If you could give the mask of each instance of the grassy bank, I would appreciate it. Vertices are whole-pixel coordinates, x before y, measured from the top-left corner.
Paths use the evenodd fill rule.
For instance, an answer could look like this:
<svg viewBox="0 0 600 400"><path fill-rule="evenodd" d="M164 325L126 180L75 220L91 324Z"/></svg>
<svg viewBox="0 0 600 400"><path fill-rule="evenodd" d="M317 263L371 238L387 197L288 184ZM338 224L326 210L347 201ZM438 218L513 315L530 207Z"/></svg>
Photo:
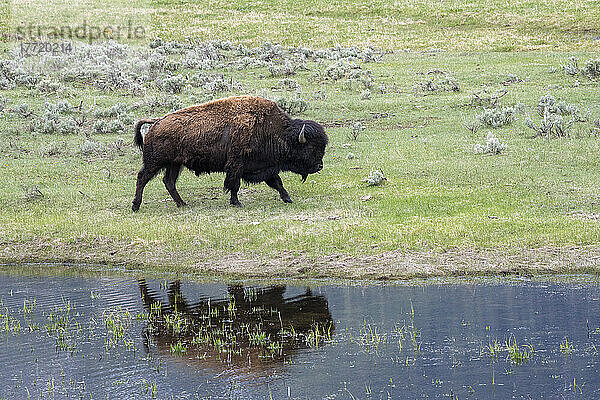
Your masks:
<svg viewBox="0 0 600 400"><path fill-rule="evenodd" d="M17 42L5 42L2 59L0 135L3 151L0 180L0 260L13 262L46 260L191 268L231 273L369 277L394 277L472 273L596 270L600 228L598 162L600 123L599 79L593 72L596 40L570 41L565 25L552 24L544 6L536 7L539 37L556 37L559 51L499 53L481 40L506 40L502 32L480 33L494 14L500 21L518 14L519 9L501 9L493 4L456 26L479 40L448 41L444 47L454 51L377 51L343 48L314 50L263 44L260 30L250 25L241 30L232 20L225 30L235 42L203 42L207 35L194 42L140 41L125 46L113 43L77 44L75 51L53 57L19 57ZM223 175L197 176L186 170L178 182L179 191L189 206L177 210L158 176L147 186L139 213L129 210L142 157L132 144L132 124L137 118L158 116L180 107L235 94L261 95L278 101L297 116L322 122L331 138L323 171L302 184L296 174L281 175L295 203L286 206L267 185L243 187L240 196L244 209L231 208L222 190ZM209 5L153 5L135 2L119 16L152 14L152 33L179 39L190 14L202 19L192 27L216 32L232 9L247 16L256 12L311 16L354 27L358 17L332 2L296 10L283 4L263 10L260 5L245 11L235 2L222 5L221 19L210 19ZM413 9L405 18L424 18L423 45L413 41L406 27L397 28L398 42L366 41L360 28L349 37L330 35L303 24L301 33L280 29L265 36L290 44L328 46L333 36L339 44L373 44L383 48L438 47L429 37L466 11L446 3L437 7L439 19L429 15L425 6L398 5L398 10ZM573 29L593 33L591 2L565 5L555 20L573 19ZM10 21L34 21L42 10L13 5ZM165 7L187 8L173 18L177 32L167 32L159 21ZM484 153L490 131L505 146L498 154ZM542 131L545 103L547 118L562 119L562 130ZM59 17L70 23L86 13L76 7L68 12L65 7ZM381 171L386 179L374 187L365 182L374 171ZM384 4L367 11L365 19L384 18ZM514 24L504 28L526 34L528 28ZM94 15L95 3L89 5L90 21ZM266 18L266 30L275 18ZM530 48L525 40L517 48Z"/></svg>

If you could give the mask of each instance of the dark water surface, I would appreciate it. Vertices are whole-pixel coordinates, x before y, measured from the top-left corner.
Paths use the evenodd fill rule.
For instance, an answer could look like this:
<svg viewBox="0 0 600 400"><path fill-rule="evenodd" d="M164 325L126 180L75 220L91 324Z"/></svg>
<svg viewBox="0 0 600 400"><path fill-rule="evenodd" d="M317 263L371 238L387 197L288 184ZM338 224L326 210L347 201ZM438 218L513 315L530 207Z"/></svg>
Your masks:
<svg viewBox="0 0 600 400"><path fill-rule="evenodd" d="M385 285L349 286L314 283L310 286L204 283L185 280L165 280L134 278L96 278L16 275L0 270L0 399L52 398L119 399L139 398L178 399L411 399L434 398L475 399L600 399L600 287L597 276L579 276L565 281L489 280L446 282L427 281L418 285Z"/></svg>

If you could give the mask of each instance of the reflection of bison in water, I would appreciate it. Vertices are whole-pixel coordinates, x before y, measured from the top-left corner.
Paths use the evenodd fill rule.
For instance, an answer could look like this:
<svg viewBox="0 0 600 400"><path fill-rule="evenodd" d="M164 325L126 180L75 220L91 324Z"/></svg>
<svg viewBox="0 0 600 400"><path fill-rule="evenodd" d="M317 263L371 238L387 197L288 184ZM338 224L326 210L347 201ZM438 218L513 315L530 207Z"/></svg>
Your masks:
<svg viewBox="0 0 600 400"><path fill-rule="evenodd" d="M324 153L328 139L321 125L313 121L292 119L273 102L262 98L245 96L223 99L182 109L160 118L139 120L135 127L135 143L143 150L143 166L138 174L136 192L132 207L135 212L140 208L144 186L162 169L166 169L163 182L178 207L185 205L175 187L182 165L197 173L225 172L224 188L231 193L230 204L241 206L237 196L241 179L249 183L263 182L278 191L283 202L292 202L283 185L278 172L290 171L301 175L304 181L308 175L322 170ZM142 138L141 127L145 124L151 124L147 134Z"/></svg>
<svg viewBox="0 0 600 400"><path fill-rule="evenodd" d="M168 290L168 303L160 303L159 294L149 289L145 281L140 279L139 286L144 304L151 316L145 336L152 341L160 353L171 356L171 347L179 342L185 343L186 353L180 359L190 366L195 365L199 368L234 371L238 375L245 373L264 376L269 375L274 367L279 366L301 349L323 345L325 337L311 337L318 329L322 335L326 329L331 334L334 328L326 297L312 294L310 290L294 297L284 297L286 286L277 286L262 288L248 288L238 285L228 287L228 297L220 299L203 298L195 304L188 303L181 291L180 281L170 283ZM160 314L156 314L157 309L161 309Z"/></svg>

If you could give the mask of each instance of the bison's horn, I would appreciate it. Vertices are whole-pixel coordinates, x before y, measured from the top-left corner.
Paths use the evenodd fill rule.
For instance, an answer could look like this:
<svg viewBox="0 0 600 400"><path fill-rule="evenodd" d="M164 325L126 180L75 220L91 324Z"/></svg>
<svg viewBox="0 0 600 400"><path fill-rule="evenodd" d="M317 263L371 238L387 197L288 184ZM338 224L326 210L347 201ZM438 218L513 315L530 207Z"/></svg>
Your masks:
<svg viewBox="0 0 600 400"><path fill-rule="evenodd" d="M298 139L299 143L306 143L306 139L304 133L305 128L305 124L303 124L301 131L300 131Z"/></svg>

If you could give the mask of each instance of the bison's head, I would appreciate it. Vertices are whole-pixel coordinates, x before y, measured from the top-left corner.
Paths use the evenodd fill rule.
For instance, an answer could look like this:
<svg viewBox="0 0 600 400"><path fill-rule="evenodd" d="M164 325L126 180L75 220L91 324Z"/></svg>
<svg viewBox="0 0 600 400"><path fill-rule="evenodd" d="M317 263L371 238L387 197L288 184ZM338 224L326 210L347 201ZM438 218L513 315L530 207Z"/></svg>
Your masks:
<svg viewBox="0 0 600 400"><path fill-rule="evenodd" d="M290 151L287 169L301 175L304 182L308 175L320 171L323 167L323 157L325 152L325 148L328 142L328 138L322 126L316 122L308 120L293 119L286 131L286 135Z"/></svg>

